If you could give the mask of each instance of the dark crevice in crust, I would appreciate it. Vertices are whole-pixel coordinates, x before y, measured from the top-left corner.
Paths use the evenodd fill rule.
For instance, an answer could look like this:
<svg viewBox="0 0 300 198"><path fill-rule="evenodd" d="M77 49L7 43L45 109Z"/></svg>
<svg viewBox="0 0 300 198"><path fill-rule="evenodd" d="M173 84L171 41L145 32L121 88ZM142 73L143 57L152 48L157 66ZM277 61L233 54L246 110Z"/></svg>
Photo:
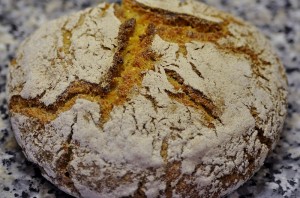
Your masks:
<svg viewBox="0 0 300 198"><path fill-rule="evenodd" d="M190 61L190 66L191 64L192 69L198 76L199 77L203 79L204 79L204 78L199 70L197 69L195 64L191 62Z"/></svg>
<svg viewBox="0 0 300 198"><path fill-rule="evenodd" d="M220 23L209 21L205 19L201 19L197 17L191 15L179 13L174 12L158 8L156 8L150 7L136 1L130 1L133 5L133 7L139 10L153 14L159 16L162 21L165 25L178 26L176 27L181 26L185 27L188 26L192 27L196 29L200 32L207 33L211 33L213 32L218 33L222 33L223 29L223 23Z"/></svg>
<svg viewBox="0 0 300 198"><path fill-rule="evenodd" d="M55 111L61 107L68 101L77 96L80 94L88 94L92 96L100 96L101 98L105 97L107 93L107 89L102 87L98 84L88 82L81 80L80 81L76 81L70 84L70 85L63 94L60 95L54 104L50 105L45 108L49 108Z"/></svg>
<svg viewBox="0 0 300 198"><path fill-rule="evenodd" d="M77 121L77 117L74 118L74 122L71 126L71 131L67 138L67 139L63 146L63 151L64 151L59 158L56 163L56 169L57 173L59 173L56 179L59 184L63 186L65 186L80 195L80 194L77 189L76 189L72 180L72 177L70 167L70 162L72 161L74 153L73 154L74 144L72 143L73 137L73 128L75 124Z"/></svg>
<svg viewBox="0 0 300 198"><path fill-rule="evenodd" d="M216 105L204 94L201 91L193 89L192 87L184 84L184 79L178 74L174 71L173 71L166 69L165 71L167 76L173 79L178 82L181 86L183 93L173 93L169 91L166 90L166 93L173 98L179 98L177 99L183 98L183 94L189 97L190 101L194 103L196 107L197 106L201 106L204 109L206 113L214 119L220 121L218 122L222 123L220 117L220 111Z"/></svg>
<svg viewBox="0 0 300 198"><path fill-rule="evenodd" d="M158 103L154 97L148 94L145 94L144 97L151 102L152 106L157 114L158 111L157 108L159 107Z"/></svg>
<svg viewBox="0 0 300 198"><path fill-rule="evenodd" d="M55 103L52 104L47 106L43 103L39 101L40 97L39 97L32 99L25 99L18 95L16 95L12 96L10 103L10 109L12 109L16 104L20 104L25 107L35 107L39 108L44 109L52 113L54 113L63 106L68 101L80 94L87 94L104 97L105 95L105 90L102 88L97 84L92 83L81 80L79 81L75 81L72 83L70 85L58 98Z"/></svg>
<svg viewBox="0 0 300 198"><path fill-rule="evenodd" d="M133 35L135 28L136 24L136 20L132 18L124 22L121 26L119 30L119 34L117 39L118 41L118 48L114 56L113 63L113 65L108 72L107 77L107 79L109 82L105 89L108 92L112 89L116 87L116 83L112 80L116 77L120 77L121 72L124 70L123 63L123 52L126 48L128 44L129 38Z"/></svg>
<svg viewBox="0 0 300 198"><path fill-rule="evenodd" d="M263 119L262 121L259 117L259 113L257 112L257 108L253 106L249 107L248 108L252 116L255 120L255 128L254 128L257 132L257 137L260 141L260 143L266 145L270 151L272 149L272 145L274 142L274 140L272 140L269 138L264 136L264 130L260 127L259 126L262 122L263 124ZM269 116L268 119L270 119Z"/></svg>
<svg viewBox="0 0 300 198"><path fill-rule="evenodd" d="M258 139L260 140L261 144L263 144L267 146L269 150L272 148L273 140L270 139L264 136L264 130L260 128L260 127L256 125L255 128L255 129L258 133L257 134Z"/></svg>
<svg viewBox="0 0 300 198"><path fill-rule="evenodd" d="M140 36L140 41L143 42L148 45L152 43L153 38L156 33L156 28L154 24L153 23L149 23L146 30L145 34L141 35Z"/></svg>
<svg viewBox="0 0 300 198"><path fill-rule="evenodd" d="M12 112L19 113L23 113L21 114L25 115L29 114L23 111L26 109L33 108L38 108L38 109L47 111L50 114L54 114L58 113L58 111L66 105L66 103L79 95L84 95L105 97L105 90L98 85L81 80L82 81L76 81L70 84L70 85L64 92L64 93L59 96L55 103L52 104L47 106L42 102L39 101L40 97L32 99L25 99L23 98L19 95L12 96L12 97L9 104L9 108ZM30 116L34 116L32 115L27 115ZM39 116L41 115L36 115Z"/></svg>

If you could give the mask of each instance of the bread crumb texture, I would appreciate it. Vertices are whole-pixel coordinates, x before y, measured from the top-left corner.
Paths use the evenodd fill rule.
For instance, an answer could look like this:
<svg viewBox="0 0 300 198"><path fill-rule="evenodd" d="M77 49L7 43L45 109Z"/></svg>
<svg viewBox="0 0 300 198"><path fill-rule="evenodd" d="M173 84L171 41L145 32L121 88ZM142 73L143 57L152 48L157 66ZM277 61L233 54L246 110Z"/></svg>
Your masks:
<svg viewBox="0 0 300 198"><path fill-rule="evenodd" d="M43 175L62 190L76 197L96 198L105 197L220 197L236 189L254 174L263 163L264 159L279 138L286 112L287 83L283 67L271 48L267 40L252 26L242 20L193 0L123 0L122 5L105 3L45 24L31 36L23 42L9 68L8 81L8 95L12 126L17 140L29 160L39 165Z"/></svg>

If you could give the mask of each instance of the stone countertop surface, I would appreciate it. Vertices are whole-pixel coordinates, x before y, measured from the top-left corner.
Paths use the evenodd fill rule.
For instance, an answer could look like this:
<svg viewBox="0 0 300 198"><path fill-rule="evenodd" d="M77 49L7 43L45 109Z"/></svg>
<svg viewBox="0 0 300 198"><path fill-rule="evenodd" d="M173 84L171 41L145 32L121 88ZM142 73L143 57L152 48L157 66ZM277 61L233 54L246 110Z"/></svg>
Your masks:
<svg viewBox="0 0 300 198"><path fill-rule="evenodd" d="M237 190L227 197L230 198L248 198L252 197L265 198L296 198L300 197L300 0L286 0L282 1L268 0L245 0L241 1L225 0L207 0L206 3L212 5L241 17L257 26L270 40L286 68L289 84L288 114L280 141L274 151L268 157L263 167L255 174L253 178ZM41 25L47 21L72 12L91 6L96 5L101 0L53 0L49 1L31 0L0 0L0 114L0 198L7 198L19 197L24 198L68 198L69 196L60 191L42 177L38 168L34 165L26 160L20 149L17 145L10 127L5 94L6 74L9 61L13 58L17 47L20 43L23 40Z"/></svg>

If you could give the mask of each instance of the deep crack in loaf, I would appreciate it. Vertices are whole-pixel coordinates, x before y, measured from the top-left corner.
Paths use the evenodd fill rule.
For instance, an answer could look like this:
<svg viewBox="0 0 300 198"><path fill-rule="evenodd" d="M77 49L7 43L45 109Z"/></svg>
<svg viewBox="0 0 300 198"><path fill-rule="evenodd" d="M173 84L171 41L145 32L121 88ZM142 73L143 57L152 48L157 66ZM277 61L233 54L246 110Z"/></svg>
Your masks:
<svg viewBox="0 0 300 198"><path fill-rule="evenodd" d="M16 58L10 65L8 83L8 95L12 126L17 140L28 159L39 165L45 177L64 191L78 197L220 197L234 190L253 175L263 163L264 159L279 138L286 112L287 83L283 67L265 39L254 27L239 19L195 1L124 0L122 5L112 4L103 4L45 24L23 43L18 50Z"/></svg>

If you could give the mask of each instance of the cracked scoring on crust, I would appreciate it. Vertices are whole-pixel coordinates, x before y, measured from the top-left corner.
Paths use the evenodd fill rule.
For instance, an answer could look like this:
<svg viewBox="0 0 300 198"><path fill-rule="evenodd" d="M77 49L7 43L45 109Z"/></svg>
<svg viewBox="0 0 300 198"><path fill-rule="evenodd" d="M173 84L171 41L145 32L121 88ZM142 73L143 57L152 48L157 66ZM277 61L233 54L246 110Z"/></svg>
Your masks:
<svg viewBox="0 0 300 198"><path fill-rule="evenodd" d="M55 21L50 24L54 30L50 31L45 27L35 34L21 46L17 60L10 68L10 103L14 100L14 95L20 95L21 99L13 103L18 104L24 98L41 101L42 107L35 106L35 100L28 108L44 109L46 120L53 108L61 109L53 117L45 122L40 119L35 119L33 114L23 115L11 107L12 125L19 143L30 160L42 167L44 176L63 190L77 197L119 197L126 196L139 197L164 195L168 197L179 197L188 193L191 197L204 197L225 195L238 187L253 174L262 164L267 154L278 138L285 114L286 81L282 75L282 66L278 61L266 40L256 29L237 19L227 24L222 22L227 15L216 10L208 14L210 8L192 1L172 7L165 11L157 10L156 2L162 5L164 1L136 1L145 5L138 8L135 1L125 0L125 9L137 9L133 15L136 21L135 31L129 40L124 54L133 54L145 60L146 67L140 70L139 85L131 87L133 91L122 103L111 108L108 121L103 122L103 106L96 96L103 97L104 88L110 85L111 81L106 79L110 74L114 55L120 48L116 32L124 21L132 17L121 12L114 16L119 8L105 4ZM173 34L169 38L166 33L171 29L172 33L196 30L183 27L171 28L172 24L143 24L144 18L137 16L149 12L162 12L162 17L167 17L170 12L176 11L184 6L184 17L191 15L221 26L230 33L217 37L195 36L195 32L181 40ZM47 52L42 51L35 56L42 58L37 71L27 70L35 55L26 53L27 47L35 51L37 46L33 45L38 33L42 34L45 40L42 46L49 41L55 44L46 48ZM39 74L48 79L56 76L50 72L67 72L66 76L44 84L35 84L34 75ZM120 61L128 65L136 62L122 53ZM133 44L139 40L146 50L140 51ZM201 9L205 7L203 14L197 15L195 5ZM44 71L44 65L54 66L55 70ZM132 86L131 81L119 80L126 85ZM184 93L190 97L186 100L179 96ZM55 33L63 28L62 35ZM59 100L63 101L61 106L57 106ZM24 78L15 79L17 74ZM48 54L50 58L46 59L43 55ZM59 59L52 59L58 54ZM71 96L73 89L75 97ZM115 19L115 24L110 22ZM99 85L99 89L94 86Z"/></svg>

